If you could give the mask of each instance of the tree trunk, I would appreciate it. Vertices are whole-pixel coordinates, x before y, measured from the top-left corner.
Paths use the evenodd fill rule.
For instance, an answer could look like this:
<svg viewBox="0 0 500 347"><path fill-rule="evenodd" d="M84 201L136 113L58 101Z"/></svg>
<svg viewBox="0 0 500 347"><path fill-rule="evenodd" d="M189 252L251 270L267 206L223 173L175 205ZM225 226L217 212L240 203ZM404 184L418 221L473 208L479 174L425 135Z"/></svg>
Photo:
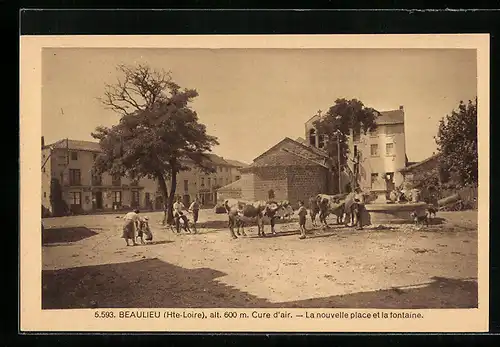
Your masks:
<svg viewBox="0 0 500 347"><path fill-rule="evenodd" d="M173 221L173 206L175 198L176 187L177 181L177 173L174 165L172 165L171 182L171 193L169 197L168 206L168 221L169 223Z"/></svg>
<svg viewBox="0 0 500 347"><path fill-rule="evenodd" d="M168 220L167 216L168 204L169 196L167 187L165 182L164 175L161 173L157 173L156 177L163 197L164 207L164 218L162 222L165 226L165 224Z"/></svg>

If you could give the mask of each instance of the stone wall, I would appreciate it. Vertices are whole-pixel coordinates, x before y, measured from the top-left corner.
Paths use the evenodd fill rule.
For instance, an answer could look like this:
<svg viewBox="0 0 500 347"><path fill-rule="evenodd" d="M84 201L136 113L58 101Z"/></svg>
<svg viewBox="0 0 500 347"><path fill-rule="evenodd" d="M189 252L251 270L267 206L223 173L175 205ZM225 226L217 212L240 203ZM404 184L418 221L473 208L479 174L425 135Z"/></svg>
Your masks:
<svg viewBox="0 0 500 347"><path fill-rule="evenodd" d="M217 201L218 205L223 203L225 199L240 199L242 198L242 194L241 189L234 189L230 190L218 190L217 193Z"/></svg>
<svg viewBox="0 0 500 347"><path fill-rule="evenodd" d="M244 201L245 200L253 201L255 198L254 179L255 181L254 174L251 172L244 172L246 173L242 173L241 180L241 197Z"/></svg>
<svg viewBox="0 0 500 347"><path fill-rule="evenodd" d="M319 167L292 167L288 168L288 196L287 198L295 207L300 199L306 203L310 197L320 193L327 193L328 187L327 181L328 179L328 172L325 168Z"/></svg>
<svg viewBox="0 0 500 347"><path fill-rule="evenodd" d="M279 200L283 200L287 199L288 194L288 190L287 173L286 168L282 167L267 167L265 168L257 169L254 174L255 175L254 188L255 193L254 200L269 200L269 191L273 189L274 195L274 199Z"/></svg>

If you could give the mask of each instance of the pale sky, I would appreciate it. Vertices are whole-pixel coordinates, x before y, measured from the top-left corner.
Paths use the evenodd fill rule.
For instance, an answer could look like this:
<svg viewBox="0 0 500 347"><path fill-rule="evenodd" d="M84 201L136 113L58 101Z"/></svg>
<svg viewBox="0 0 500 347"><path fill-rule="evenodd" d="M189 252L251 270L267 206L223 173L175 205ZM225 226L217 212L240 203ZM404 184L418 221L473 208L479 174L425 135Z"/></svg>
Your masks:
<svg viewBox="0 0 500 347"><path fill-rule="evenodd" d="M136 49L45 48L42 54L42 134L48 144L66 137L77 140L93 140L90 134L99 124L109 126L118 122L120 116L104 108L96 98L103 95L105 83L113 83L118 77L115 67L119 64L145 63L153 68L170 70L175 81L183 87L196 89L200 95L192 105L210 134L218 137L220 144L212 152L227 158L251 163L253 159L286 137L304 137L304 123L320 109L327 110L337 98L358 98L367 106L383 111L404 107L407 157L411 161L420 161L431 155L436 148L433 138L436 134L439 120L457 106L460 100L468 101L477 95L477 66L475 50L443 49L438 50L354 49Z"/></svg>

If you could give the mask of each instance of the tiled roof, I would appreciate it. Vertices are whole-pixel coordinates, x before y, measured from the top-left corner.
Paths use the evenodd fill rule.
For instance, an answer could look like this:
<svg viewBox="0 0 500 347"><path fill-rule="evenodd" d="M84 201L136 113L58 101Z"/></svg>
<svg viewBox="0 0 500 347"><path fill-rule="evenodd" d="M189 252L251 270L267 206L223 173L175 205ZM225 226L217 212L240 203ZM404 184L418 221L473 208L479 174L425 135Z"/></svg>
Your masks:
<svg viewBox="0 0 500 347"><path fill-rule="evenodd" d="M238 180L229 184L218 189L216 190L219 191L228 191L237 190L241 190L242 186L242 184L241 180L242 179Z"/></svg>
<svg viewBox="0 0 500 347"><path fill-rule="evenodd" d="M71 150L77 150L97 152L101 152L101 148L98 142L78 140L68 140L64 139L56 142L52 144L45 146L45 147L66 149L67 148Z"/></svg>
<svg viewBox="0 0 500 347"><path fill-rule="evenodd" d="M404 123L404 111L399 109L398 110L394 110L381 112L381 115L377 118L376 123L380 125L391 124L400 124Z"/></svg>
<svg viewBox="0 0 500 347"><path fill-rule="evenodd" d="M287 145L287 144L292 146L296 148L299 148L306 153L316 158L328 158L327 153L321 150L311 146L295 141L288 137L287 137L254 159L256 161L263 157L267 155L274 150L278 149L279 147L283 147Z"/></svg>
<svg viewBox="0 0 500 347"><path fill-rule="evenodd" d="M320 164L313 161L297 155L289 151L281 150L273 153L270 153L258 159L247 168L249 169L253 168L276 167L301 166L324 166Z"/></svg>
<svg viewBox="0 0 500 347"><path fill-rule="evenodd" d="M439 159L440 153L437 153L419 162L409 165L403 169L401 170L404 171L410 171L420 166L433 160Z"/></svg>
<svg viewBox="0 0 500 347"><path fill-rule="evenodd" d="M388 124L397 124L404 123L404 110L398 109L396 110L382 111L381 110L380 115L377 119L376 123L381 125ZM306 121L306 124L311 123L317 120L319 117L318 115L314 115Z"/></svg>
<svg viewBox="0 0 500 347"><path fill-rule="evenodd" d="M44 146L44 148L56 148L65 149L86 151L97 152L101 152L101 148L99 143L94 141L74 140L70 140L62 139L52 144ZM224 166L235 166L236 162L242 165L249 166L243 163L231 160L227 160L215 154L211 153L207 153L207 155L210 159L213 164Z"/></svg>
<svg viewBox="0 0 500 347"><path fill-rule="evenodd" d="M248 167L249 165L249 164L241 162L242 161L235 160L225 159L226 162L231 165L235 167Z"/></svg>
<svg viewBox="0 0 500 347"><path fill-rule="evenodd" d="M298 144L303 148L323 158L329 158L328 154L323 150L315 147L306 142L301 143L290 139L288 139Z"/></svg>
<svg viewBox="0 0 500 347"><path fill-rule="evenodd" d="M210 159L212 163L218 165L222 165L229 166L230 164L225 160L221 157L215 154L211 153L207 153L207 155Z"/></svg>

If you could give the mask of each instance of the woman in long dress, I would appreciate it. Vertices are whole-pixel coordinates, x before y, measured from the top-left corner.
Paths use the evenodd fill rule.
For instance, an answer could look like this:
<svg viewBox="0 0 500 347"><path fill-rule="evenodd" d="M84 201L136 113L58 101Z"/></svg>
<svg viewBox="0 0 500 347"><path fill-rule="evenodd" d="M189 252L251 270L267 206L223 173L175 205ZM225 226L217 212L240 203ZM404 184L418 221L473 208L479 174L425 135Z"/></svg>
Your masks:
<svg viewBox="0 0 500 347"><path fill-rule="evenodd" d="M129 241L131 239L133 243L134 247L137 244L135 240L135 233L138 226L139 220L140 222L139 214L139 210L135 210L127 213L124 217L125 222L123 228L122 238L124 238L127 246L130 246Z"/></svg>

